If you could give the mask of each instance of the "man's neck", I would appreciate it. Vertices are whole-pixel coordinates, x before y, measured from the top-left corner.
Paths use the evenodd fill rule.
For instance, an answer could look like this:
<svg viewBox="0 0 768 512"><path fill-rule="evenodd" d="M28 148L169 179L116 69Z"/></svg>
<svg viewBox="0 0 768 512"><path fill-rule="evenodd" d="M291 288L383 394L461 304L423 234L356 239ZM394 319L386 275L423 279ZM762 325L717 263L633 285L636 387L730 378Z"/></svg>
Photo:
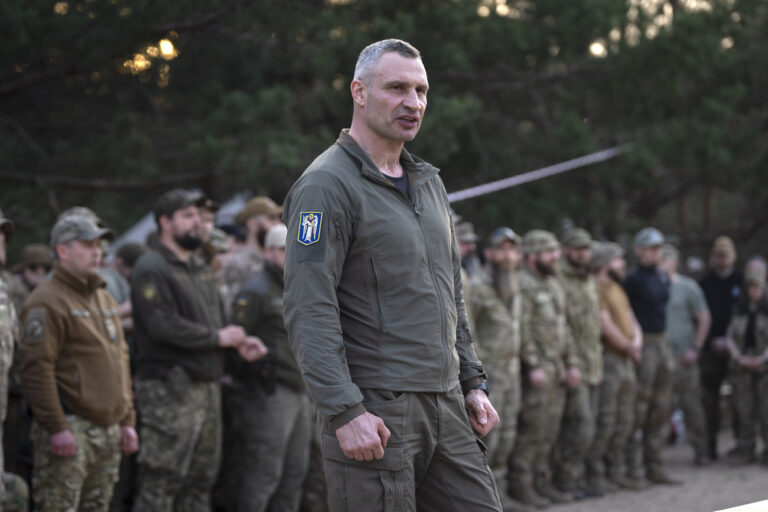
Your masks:
<svg viewBox="0 0 768 512"><path fill-rule="evenodd" d="M358 123L353 119L349 134L366 153L382 174L395 178L402 177L403 171L400 161L400 156L402 152L404 144L403 142L384 139L375 135L368 129L360 127Z"/></svg>
<svg viewBox="0 0 768 512"><path fill-rule="evenodd" d="M719 278L724 279L730 277L730 276L733 272L733 266L729 266L724 268L716 267L715 269L715 273Z"/></svg>
<svg viewBox="0 0 768 512"><path fill-rule="evenodd" d="M192 252L187 250L183 248L170 236L165 236L165 235L160 238L160 243L172 252L178 259L182 261L187 262L191 256Z"/></svg>

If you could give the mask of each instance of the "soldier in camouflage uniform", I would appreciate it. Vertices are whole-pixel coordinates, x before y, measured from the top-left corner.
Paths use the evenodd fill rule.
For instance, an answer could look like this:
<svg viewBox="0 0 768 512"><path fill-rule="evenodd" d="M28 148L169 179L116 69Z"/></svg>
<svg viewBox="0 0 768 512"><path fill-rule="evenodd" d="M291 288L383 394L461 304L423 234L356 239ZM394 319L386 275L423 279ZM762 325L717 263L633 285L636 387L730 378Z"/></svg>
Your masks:
<svg viewBox="0 0 768 512"><path fill-rule="evenodd" d="M517 420L521 399L520 352L520 302L517 292L517 268L520 256L519 246L522 239L509 227L501 227L492 232L485 254L489 265L488 273L480 272L472 279L466 290L467 304L475 327L477 354L485 362L489 377L490 398L494 403L501 420L499 425L483 440L488 447L487 458L496 478L498 491L505 511L522 510L522 505L511 500L506 493L507 484L508 460L514 446L517 430Z"/></svg>
<svg viewBox="0 0 768 512"><path fill-rule="evenodd" d="M601 340L603 344L603 379L599 391L599 403L596 415L596 433L586 458L587 484L589 489L596 493L603 493L618 486L629 489L641 489L644 483L626 478L625 445L633 431L636 384L635 362L639 360L642 341L642 334L633 313L627 297L620 284L624 277L626 266L623 249L616 243L594 243L591 268L594 273L598 292L601 321Z"/></svg>
<svg viewBox="0 0 768 512"><path fill-rule="evenodd" d="M555 482L560 490L573 493L577 498L596 494L583 484L585 458L595 433L595 417L599 395L599 386L603 377L602 345L600 341L600 313L595 279L589 271L592 237L586 230L575 228L567 232L563 238L564 257L560 265L559 277L566 297L567 334L571 339L579 358L582 377L580 385L567 388L565 410L558 443Z"/></svg>
<svg viewBox="0 0 768 512"><path fill-rule="evenodd" d="M4 275L0 273L0 441L3 441L3 430L2 425L5 418L8 392L8 373L13 357L16 342L19 332L15 306L11 298L9 286ZM25 482L18 476L4 471L4 461L2 445L0 443L0 510L10 512L22 512L27 510L28 490ZM9 219L5 218L0 209L0 269L5 264L6 242L13 229L13 224Z"/></svg>
<svg viewBox="0 0 768 512"><path fill-rule="evenodd" d="M745 281L746 293L742 296L732 319L728 334L728 346L731 357L729 379L733 388L733 403L739 426L736 436L736 449L729 456L734 463L748 464L755 461L756 438L758 430L764 446L768 443L768 402L765 398L768 393L768 315L768 298L765 292L765 275L762 269L751 269L746 272ZM761 458L761 464L768 465L768 449L764 449Z"/></svg>
<svg viewBox="0 0 768 512"><path fill-rule="evenodd" d="M546 231L532 230L522 238L526 262L520 277L521 323L521 358L523 369L523 402L519 422L518 438L510 460L509 493L515 499L529 505L544 506L552 502L569 502L573 497L556 489L552 486L550 463L553 448L557 440L565 402L565 386L577 386L581 378L578 366L578 358L566 333L565 299L564 293L555 275L556 265L560 255L560 246L554 235Z"/></svg>
<svg viewBox="0 0 768 512"><path fill-rule="evenodd" d="M104 281L94 272L101 258L101 241L112 232L98 227L90 218L73 215L56 222L51 234L51 246L56 252L56 262L52 276L37 287L29 296L22 311L23 339L20 350L20 371L23 387L35 417L32 432L34 451L33 492L36 510L41 512L67 510L107 511L118 473L121 449L126 456L138 450L127 349L115 301L104 288Z"/></svg>

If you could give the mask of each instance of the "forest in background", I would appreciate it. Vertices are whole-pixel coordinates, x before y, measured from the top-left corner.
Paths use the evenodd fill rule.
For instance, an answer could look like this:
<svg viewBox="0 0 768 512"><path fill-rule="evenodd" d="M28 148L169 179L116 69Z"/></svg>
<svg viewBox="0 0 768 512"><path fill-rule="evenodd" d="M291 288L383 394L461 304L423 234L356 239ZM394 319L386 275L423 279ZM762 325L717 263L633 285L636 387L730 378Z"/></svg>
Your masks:
<svg viewBox="0 0 768 512"><path fill-rule="evenodd" d="M556 231L568 222L591 229L598 237L621 238L650 223L671 234L687 252L703 255L714 237L725 232L751 251L765 251L768 227L768 3L764 0L243 0L186 0L180 3L151 0L5 0L0 7L0 209L18 225L10 247L11 261L24 242L46 240L58 212L77 203L91 207L119 233L141 218L163 191L175 186L200 187L220 202L241 191L268 195L280 202L302 170L348 126L352 111L348 87L359 50L372 41L393 36L407 40L421 50L430 81L429 104L421 132L408 149L439 167L448 192L492 181L631 141L634 149L617 159L454 205L457 212L473 222L482 236L501 224L522 232L538 226Z"/></svg>

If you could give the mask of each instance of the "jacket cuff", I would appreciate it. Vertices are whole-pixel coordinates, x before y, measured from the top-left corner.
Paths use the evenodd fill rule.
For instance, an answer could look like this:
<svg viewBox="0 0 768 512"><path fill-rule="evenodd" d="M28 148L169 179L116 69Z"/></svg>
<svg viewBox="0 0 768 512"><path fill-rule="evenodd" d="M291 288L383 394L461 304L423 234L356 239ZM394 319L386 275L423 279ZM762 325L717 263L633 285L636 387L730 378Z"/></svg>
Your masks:
<svg viewBox="0 0 768 512"><path fill-rule="evenodd" d="M131 409L120 422L120 426L125 426L136 427L136 416L135 411L132 407Z"/></svg>
<svg viewBox="0 0 768 512"><path fill-rule="evenodd" d="M50 436L51 435L70 429L70 428L65 416L55 417L40 423L40 424Z"/></svg>
<svg viewBox="0 0 768 512"><path fill-rule="evenodd" d="M481 385L485 379L479 376L475 376L465 380L461 381L462 394L466 394L470 390L475 387Z"/></svg>
<svg viewBox="0 0 768 512"><path fill-rule="evenodd" d="M367 412L367 411L361 402L349 408L341 413L330 417L329 424L334 431L361 415Z"/></svg>

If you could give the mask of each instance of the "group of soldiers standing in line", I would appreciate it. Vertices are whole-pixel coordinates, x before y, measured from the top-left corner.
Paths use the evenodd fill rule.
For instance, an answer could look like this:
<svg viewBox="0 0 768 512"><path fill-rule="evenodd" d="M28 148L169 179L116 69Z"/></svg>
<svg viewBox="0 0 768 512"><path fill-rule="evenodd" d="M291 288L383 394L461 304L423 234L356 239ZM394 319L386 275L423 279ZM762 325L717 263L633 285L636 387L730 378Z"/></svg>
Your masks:
<svg viewBox="0 0 768 512"><path fill-rule="evenodd" d="M686 433L697 467L716 459L721 385L727 370L731 388L736 447L727 455L736 463L754 462L756 429L768 440L764 401L757 399L768 382L768 320L765 261L759 257L751 259L744 274L735 269L736 251L728 237L718 237L712 251L713 268L700 283L678 273L679 253L656 228L643 228L633 240L637 266L627 273L624 250L616 243L593 240L587 231L573 227L558 240L553 233L535 229L521 237L508 227L493 230L481 254L472 224L459 218L455 228L463 260L465 297L479 355L488 370L491 399L502 421L485 441L505 511L546 507L550 504L599 496L618 489L641 490L653 484L682 484L663 467L662 449L670 436L670 413L677 407L684 413Z"/></svg>
<svg viewBox="0 0 768 512"><path fill-rule="evenodd" d="M32 412L33 486L36 510L62 510L79 505L111 510L170 510L184 503L194 508L213 499L219 510L324 510L321 456L312 435L312 406L287 340L282 303L286 229L280 222L281 207L265 197L252 198L236 218L238 224L213 228L217 205L197 192L177 189L160 197L154 210L159 230L148 245L127 244L118 250L112 267L103 267L102 242L113 234L90 209L78 208L63 213L52 230L50 248L37 243L24 248L16 276L3 268L0 278L1 414L10 399L11 468L21 467L24 417L19 381ZM491 398L502 421L484 440L505 510L522 510L591 497L620 488L638 490L653 484L681 483L663 468L661 452L668 435L671 409L680 407L697 466L716 458L721 384L727 370L732 390L736 447L729 455L738 462L754 462L757 430L768 439L760 393L767 385L765 362L768 358L768 302L765 297L765 263L760 257L750 260L744 274L735 269L735 248L727 236L715 240L712 270L699 284L677 272L679 254L656 229L646 227L633 240L638 266L627 274L623 249L616 243L595 241L585 229L570 228L559 241L553 233L535 229L521 237L506 226L493 231L480 259L473 225L458 218L455 231L462 256L465 297L479 355L488 370ZM26 510L26 483L8 471L3 476L3 511ZM13 223L0 215L3 262ZM7 380L15 344L19 356ZM141 424L137 435L133 392Z"/></svg>

